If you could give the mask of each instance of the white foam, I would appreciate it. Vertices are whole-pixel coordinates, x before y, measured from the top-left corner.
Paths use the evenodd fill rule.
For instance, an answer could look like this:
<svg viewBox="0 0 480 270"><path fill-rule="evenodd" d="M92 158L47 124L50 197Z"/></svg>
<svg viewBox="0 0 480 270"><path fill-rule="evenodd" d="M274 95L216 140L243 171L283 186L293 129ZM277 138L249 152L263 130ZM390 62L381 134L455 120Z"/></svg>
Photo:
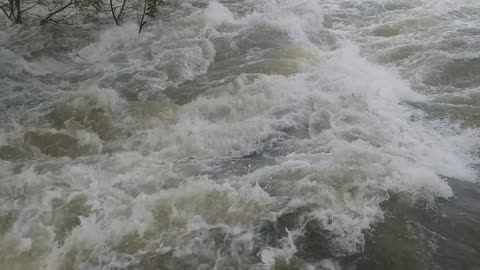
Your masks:
<svg viewBox="0 0 480 270"><path fill-rule="evenodd" d="M72 108L80 110L91 105L84 96L93 97L94 103L112 114L114 126L122 131L116 152L101 155L104 143L87 128L76 133L82 144L92 146L94 155L73 160L51 159L30 163L14 174L10 163L2 162L0 189L7 191L0 199L2 210L16 210L20 216L9 229L8 238L0 243L0 253L11 245L20 253L40 250L45 269L64 269L64 263L72 262L78 269L106 269L110 267L125 267L146 256L173 253L172 260L190 256L208 258L218 270L231 261L243 262L255 250L259 267L273 267L278 260L290 261L298 251L296 241L304 233L307 222L314 222L333 237L327 244L338 256L362 251L365 241L365 232L384 219L380 205L393 193L405 193L416 199L433 200L438 197L454 196L444 177L475 181L476 172L469 166L476 161L469 151L478 145L478 130L462 129L445 122L428 120L422 111L409 107L408 102L426 102L428 98L413 91L410 85L396 70L383 67L365 59L358 45L342 40L335 51L322 51L310 39L322 29L324 9L319 1L269 1L247 2L256 10L239 18L229 4L210 1L207 6L177 21L151 25L140 38L134 24L102 31L98 40L79 51L91 67L102 72L102 78L121 79L121 72L132 75L131 80L147 80L146 89L126 89L141 93L142 101L161 97L169 110L168 117L151 116L148 125L141 125L142 117L131 114L128 101L121 96L121 91L95 85L95 80L83 82L65 101ZM303 66L290 75L237 74L234 66L221 81L209 82L210 68L215 59L217 41L224 38L234 51L238 40L252 33L274 37L287 35L285 42L308 49L317 61L289 55ZM298 212L293 222L296 226L287 230L274 246L255 247L255 229L265 221L274 222L283 215ZM173 105L161 92L168 86L176 86L193 79L216 85L184 105ZM67 230L64 241L54 238L59 225L51 221L59 214L54 203L68 204L80 199L79 223ZM245 61L262 61L266 51L270 52L268 40L258 40L268 44L263 48L249 48L241 52ZM340 269L336 261L326 259L317 264L324 269ZM28 71L33 74L50 59L30 64ZM7 62L13 62L14 54L5 50ZM134 251L121 246L131 240ZM35 231L42 231L43 238L32 237ZM8 143L10 139L1 135L0 144ZM215 237L219 237L226 244L220 248ZM42 75L60 72L52 68ZM38 266L38 262L32 262L31 268Z"/></svg>
<svg viewBox="0 0 480 270"><path fill-rule="evenodd" d="M122 46L127 46L127 47L138 39L138 26L133 23L129 23L120 27L112 28L106 30L102 32L99 36L99 40L80 50L78 54L92 62L103 61L107 60L115 52L115 48Z"/></svg>
<svg viewBox="0 0 480 270"><path fill-rule="evenodd" d="M205 10L204 12L208 22L215 26L219 26L224 23L233 23L234 21L234 17L230 10L223 5L218 2L214 1L211 1Z"/></svg>

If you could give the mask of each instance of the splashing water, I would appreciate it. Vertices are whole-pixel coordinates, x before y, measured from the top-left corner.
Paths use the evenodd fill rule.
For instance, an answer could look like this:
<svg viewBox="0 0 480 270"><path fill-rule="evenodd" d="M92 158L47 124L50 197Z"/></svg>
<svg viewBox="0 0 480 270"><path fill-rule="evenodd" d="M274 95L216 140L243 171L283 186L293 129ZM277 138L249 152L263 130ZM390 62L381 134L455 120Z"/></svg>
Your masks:
<svg viewBox="0 0 480 270"><path fill-rule="evenodd" d="M213 1L173 1L162 10L162 16L139 36L136 24L104 28L92 25L28 27L2 30L0 40L0 269L308 269L476 269L480 264L479 230L480 210L471 205L478 204L477 164L480 84L480 1L391 0ZM459 245L465 235L472 240Z"/></svg>

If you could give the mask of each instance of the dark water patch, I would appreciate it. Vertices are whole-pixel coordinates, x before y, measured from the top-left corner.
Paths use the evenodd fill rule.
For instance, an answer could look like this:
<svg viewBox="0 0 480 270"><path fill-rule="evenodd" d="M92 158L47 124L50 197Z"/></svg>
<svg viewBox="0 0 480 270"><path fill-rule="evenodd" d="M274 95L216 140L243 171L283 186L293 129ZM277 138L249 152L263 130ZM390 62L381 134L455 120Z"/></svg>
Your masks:
<svg viewBox="0 0 480 270"><path fill-rule="evenodd" d="M67 81L71 84L75 84L84 82L89 80L93 80L100 79L104 74L104 73L100 71L90 70L83 70L79 72L71 72L67 74L62 78ZM73 87L69 88L68 86L63 89L64 90L68 90L70 91L75 89L75 87Z"/></svg>
<svg viewBox="0 0 480 270"><path fill-rule="evenodd" d="M452 59L445 63L432 67L432 71L427 74L423 79L424 83L431 86L446 86L450 85L459 88L474 87L480 85L480 76L477 74L480 74L480 58L467 58L463 59Z"/></svg>
<svg viewBox="0 0 480 270"><path fill-rule="evenodd" d="M220 62L232 59L237 60L235 61L245 62L246 60L241 57L242 53L246 53L235 49L235 42L232 42L232 39L222 38L216 38L211 41L214 45L216 51L214 59L214 62Z"/></svg>
<svg viewBox="0 0 480 270"><path fill-rule="evenodd" d="M208 169L203 170L202 174L208 175L212 179L217 180L224 179L230 176L238 176L245 175L258 169L267 166L275 164L274 159L265 155L255 152L247 156L240 158L232 158L213 162L208 164Z"/></svg>
<svg viewBox="0 0 480 270"><path fill-rule="evenodd" d="M310 32L309 35L309 40L313 43L319 45L320 47L325 49L329 51L332 51L340 48L339 40L334 33L330 31L327 29L323 29L323 30L316 32ZM329 27L328 26L328 21L326 23L324 20L323 25L327 24L327 26L323 26L326 28L331 28Z"/></svg>
<svg viewBox="0 0 480 270"><path fill-rule="evenodd" d="M72 127L73 128L85 129L93 131L103 140L110 140L114 138L115 133L115 129L112 122L113 118L112 111L101 104L99 100L96 97L84 95L86 96L80 96L57 104L53 108L45 117L51 124L55 128L60 129Z"/></svg>
<svg viewBox="0 0 480 270"><path fill-rule="evenodd" d="M322 225L318 221L314 220L310 220L305 224L304 228L304 235L297 240L299 248L297 256L303 260L317 262L327 258L338 256L338 251L333 247L332 242L334 240L334 236L329 231L324 229Z"/></svg>
<svg viewBox="0 0 480 270"><path fill-rule="evenodd" d="M281 44L290 44L290 38L288 33L274 25L262 24L258 24L253 28L243 35L237 40L235 42L235 47L242 52L249 52L260 49L265 49L278 47Z"/></svg>
<svg viewBox="0 0 480 270"><path fill-rule="evenodd" d="M112 88L117 90L121 94L124 99L129 100L139 100L141 93L145 90L150 89L149 84L149 79L143 76L144 72L121 71L111 76L107 76L99 81L99 86L103 88Z"/></svg>
<svg viewBox="0 0 480 270"><path fill-rule="evenodd" d="M449 183L452 187L455 193L455 197L450 200L440 200L437 208L440 212L427 220L430 223L426 223L431 229L444 237L437 243L438 247L434 257L436 265L442 269L461 269L476 270L480 269L480 184L476 183L464 182L450 179Z"/></svg>
<svg viewBox="0 0 480 270"><path fill-rule="evenodd" d="M469 44L464 38L460 37L452 36L454 37L446 37L443 39L437 44L435 46L436 49L446 51L458 50L463 51L467 50L469 46Z"/></svg>
<svg viewBox="0 0 480 270"><path fill-rule="evenodd" d="M410 3L406 2L388 2L390 3L385 3L383 6L384 9L390 11L408 10L414 8L414 5Z"/></svg>
<svg viewBox="0 0 480 270"><path fill-rule="evenodd" d="M378 224L367 238L364 252L355 258L355 269L360 270L378 270L382 269L397 270L410 270L429 269L432 265L432 254L435 248L436 235L431 233L418 223L418 215L417 211L421 212L425 206L409 201L408 197L404 198L400 195L394 195L390 200L384 203L383 207L386 211L384 223Z"/></svg>
<svg viewBox="0 0 480 270"><path fill-rule="evenodd" d="M25 134L24 139L25 143L33 146L39 149L40 152L48 156L55 157L63 157L65 156L73 158L86 154L87 150L82 148L77 139L66 134L61 133L45 132L38 132L30 131Z"/></svg>
<svg viewBox="0 0 480 270"><path fill-rule="evenodd" d="M361 270L392 269L404 270L435 269L441 270L460 269L480 269L480 208L478 202L480 195L480 185L476 183L463 182L451 179L449 183L455 192L455 197L450 199L438 199L433 205L419 201L414 202L402 195L395 195L382 205L385 211L385 221L377 225L367 238L364 252L353 257L344 259L343 263L353 269Z"/></svg>
<svg viewBox="0 0 480 270"><path fill-rule="evenodd" d="M413 33L419 31L424 31L429 28L435 25L437 22L435 19L427 17L421 17L413 19L407 19L399 22L381 25L374 28L372 32L373 36L384 37L391 37L396 36L402 34L406 34Z"/></svg>
<svg viewBox="0 0 480 270"><path fill-rule="evenodd" d="M453 11L453 13L457 15L460 18L471 19L473 19L471 20L480 18L480 8L476 7L468 7L470 8L465 7L461 7L457 10Z"/></svg>
<svg viewBox="0 0 480 270"><path fill-rule="evenodd" d="M419 53L423 52L425 48L422 47L424 46L413 44L409 44L411 45L403 45L396 47L388 49L384 52L378 57L380 62L384 63L388 63L393 62L404 60L408 58L413 57L418 53Z"/></svg>
<svg viewBox="0 0 480 270"><path fill-rule="evenodd" d="M401 29L399 28L397 28L391 25L385 25L377 27L372 31L372 32L374 36L383 37L392 37L400 34L401 33Z"/></svg>
<svg viewBox="0 0 480 270"><path fill-rule="evenodd" d="M206 79L207 75L202 75L194 80L183 83L177 86L170 86L166 88L163 92L168 98L172 100L172 102L178 105L182 105L187 104L191 102L214 86L208 79Z"/></svg>
<svg viewBox="0 0 480 270"><path fill-rule="evenodd" d="M32 123L37 121L40 116L32 113L40 109L41 110L46 109L52 97L52 93L43 95L44 94L35 94L36 91L41 91L41 88L31 87L33 88L28 88L21 86L15 87L18 92L13 93L10 95L3 97L0 101L0 119L8 123L7 125L11 124L11 120L13 119L19 123L23 123L28 122Z"/></svg>
<svg viewBox="0 0 480 270"><path fill-rule="evenodd" d="M32 149L27 145L19 144L15 145L6 145L0 146L0 159L4 160L13 161L20 161L30 159L34 157L34 153Z"/></svg>
<svg viewBox="0 0 480 270"><path fill-rule="evenodd" d="M379 3L375 1L365 1L360 4L358 2L354 1L346 1L340 4L343 8L351 9L354 10L359 14L366 17L375 15L385 10L383 6Z"/></svg>
<svg viewBox="0 0 480 270"><path fill-rule="evenodd" d="M480 28L463 28L461 29L457 29L456 31L463 34L472 35L477 36L475 35L480 35Z"/></svg>
<svg viewBox="0 0 480 270"><path fill-rule="evenodd" d="M242 74L246 68L242 68L243 64L232 59L233 60L227 60L212 64L209 69L208 73L197 76L195 79L187 81L178 85L173 85L166 88L162 93L174 103L178 105L182 105L190 103L198 97L211 91L218 92L222 92L235 91L243 86L242 83L238 83L236 79L242 76L241 80L245 80L249 83L253 82L254 80L258 78L259 74Z"/></svg>
<svg viewBox="0 0 480 270"><path fill-rule="evenodd" d="M461 104L460 105L454 104L442 103L420 102L411 102L408 104L416 108L420 109L426 113L428 118L431 119L439 119L452 121L461 123L463 127L480 127L480 112L478 106L467 105Z"/></svg>
<svg viewBox="0 0 480 270"><path fill-rule="evenodd" d="M59 199L53 201L54 213L54 217L53 217L55 228L55 240L61 244L69 234L71 230L80 224L80 217L87 217L90 213L90 207L86 203L88 198L81 196L77 196L77 197L69 200L68 202L62 201Z"/></svg>
<svg viewBox="0 0 480 270"><path fill-rule="evenodd" d="M177 242L178 245L190 245L189 251L184 251L176 252L174 248L159 248L159 252L146 252L137 257L126 269L133 270L133 269L144 270L178 270L183 269L187 270L210 269L232 269L245 270L259 263L259 258L254 254L249 246L249 240L242 239L243 234L233 234L226 231L219 227L213 227L209 229L203 229L189 233L188 237L191 242ZM150 249L154 249L156 244L152 241Z"/></svg>
<svg viewBox="0 0 480 270"><path fill-rule="evenodd" d="M282 244L289 236L289 232L297 230L303 233L293 239L297 250L293 258L287 261L283 257L276 258L274 269L304 269L305 265L309 263L315 264L323 260L335 257L337 253L332 243L334 237L329 231L324 229L322 224L315 220L308 217L311 210L309 207L302 207L286 212L282 214L274 220L264 220L261 225L257 227L255 242L255 253L259 254L262 248L269 247L282 248Z"/></svg>
<svg viewBox="0 0 480 270"><path fill-rule="evenodd" d="M205 170L202 171L202 174L207 175L212 179L221 180L226 179L231 176L239 176L246 175L259 169L277 164L276 158L286 155L294 151L295 145L290 136L282 132L278 132L277 134L264 138L260 138L253 147L252 151L248 154L237 158L233 157L226 159L219 159L209 162Z"/></svg>
<svg viewBox="0 0 480 270"><path fill-rule="evenodd" d="M17 220L19 215L18 211L14 210L10 210L6 211L2 211L0 214L0 235L2 235L6 233L6 232L10 230Z"/></svg>

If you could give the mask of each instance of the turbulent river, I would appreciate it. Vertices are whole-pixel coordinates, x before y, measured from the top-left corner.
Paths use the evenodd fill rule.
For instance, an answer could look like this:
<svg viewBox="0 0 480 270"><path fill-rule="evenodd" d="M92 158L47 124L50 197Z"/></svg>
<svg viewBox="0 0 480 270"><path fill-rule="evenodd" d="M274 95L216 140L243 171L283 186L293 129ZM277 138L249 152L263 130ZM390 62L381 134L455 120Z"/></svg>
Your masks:
<svg viewBox="0 0 480 270"><path fill-rule="evenodd" d="M480 0L232 0L228 1L180 0L163 6L156 21L149 22L141 36L135 23L119 26L88 24L10 27L4 22L0 32L0 269L11 270L152 270L157 269L274 270L424 270L479 270L480 260Z"/></svg>

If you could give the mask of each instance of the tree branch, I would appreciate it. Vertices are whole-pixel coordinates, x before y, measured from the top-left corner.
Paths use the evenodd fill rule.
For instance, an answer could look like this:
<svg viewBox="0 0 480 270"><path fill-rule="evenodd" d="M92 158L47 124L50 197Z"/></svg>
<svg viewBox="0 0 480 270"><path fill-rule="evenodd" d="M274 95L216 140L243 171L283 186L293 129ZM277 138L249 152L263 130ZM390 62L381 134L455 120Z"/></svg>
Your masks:
<svg viewBox="0 0 480 270"><path fill-rule="evenodd" d="M61 12L70 6L74 3L74 0L71 0L68 4L62 7L51 13L45 18L40 22L40 25L44 25L45 24L55 15ZM18 1L20 0L16 0Z"/></svg>
<svg viewBox="0 0 480 270"><path fill-rule="evenodd" d="M123 1L120 11L117 16L118 18L119 20L120 18L121 17L125 7L126 3L127 0L123 0Z"/></svg>
<svg viewBox="0 0 480 270"><path fill-rule="evenodd" d="M70 12L61 18L57 20L53 20L52 18L51 22L52 20L54 25L55 25L61 22L67 18L69 16L70 16L73 11L70 11Z"/></svg>
<svg viewBox="0 0 480 270"><path fill-rule="evenodd" d="M11 20L16 20L14 10L14 0L9 0L8 3L9 1L10 11L10 16Z"/></svg>
<svg viewBox="0 0 480 270"><path fill-rule="evenodd" d="M147 4L147 0L144 1L144 6L143 13L141 19L139 23L139 35L143 29L144 25L148 22L144 21L144 19L146 14Z"/></svg>
<svg viewBox="0 0 480 270"><path fill-rule="evenodd" d="M22 23L21 16L21 9L20 0L15 0L15 4L17 15L15 20L15 24L20 24Z"/></svg>
<svg viewBox="0 0 480 270"><path fill-rule="evenodd" d="M11 20L11 15L8 14L7 10L5 10L5 9L1 4L0 6L0 10L2 10L5 15L6 15L9 20Z"/></svg>
<svg viewBox="0 0 480 270"><path fill-rule="evenodd" d="M27 11L38 5L40 3L36 3L31 6L23 10L21 10L22 13Z"/></svg>
<svg viewBox="0 0 480 270"><path fill-rule="evenodd" d="M100 3L96 1L92 0L94 1L90 0L87 0L87 1L90 5L91 6L97 11L99 12L103 11Z"/></svg>
<svg viewBox="0 0 480 270"><path fill-rule="evenodd" d="M114 19L116 25L118 26L120 25L117 17L115 13L115 11L113 5L113 0L110 0L109 3L110 3L110 7L113 19Z"/></svg>

